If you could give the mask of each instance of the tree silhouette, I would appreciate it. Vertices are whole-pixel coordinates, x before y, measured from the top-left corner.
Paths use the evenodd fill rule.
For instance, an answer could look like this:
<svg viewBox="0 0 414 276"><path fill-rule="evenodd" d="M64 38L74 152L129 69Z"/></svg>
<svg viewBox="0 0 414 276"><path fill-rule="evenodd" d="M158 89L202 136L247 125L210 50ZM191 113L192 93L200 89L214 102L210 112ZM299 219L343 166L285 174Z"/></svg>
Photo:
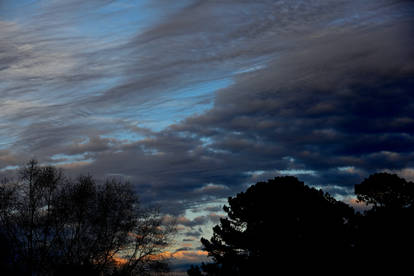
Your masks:
<svg viewBox="0 0 414 276"><path fill-rule="evenodd" d="M350 254L353 247L351 238L352 226L350 222L353 218L354 210L342 202L337 201L328 194L307 186L294 177L286 176L255 184L236 196L228 199L229 206L224 206L224 210L227 214L226 218L221 219L220 224L213 228L213 237L209 240L201 239L202 244L219 268L219 272L209 274L214 275L253 275L259 271L270 271L275 269L288 268L291 272L298 268L297 263L306 264L309 270L317 270L324 266L332 266Z"/></svg>
<svg viewBox="0 0 414 276"><path fill-rule="evenodd" d="M7 258L3 257L2 262L7 262L8 268L19 269L18 275L109 275L122 272L122 275L130 275L138 271L142 274L148 272L152 265L161 262L153 256L160 252L168 242L174 230L174 225L161 225L161 218L155 209L144 209L140 207L138 198L131 185L114 180L108 180L102 184L97 184L91 176L81 176L74 181L65 177L62 171L50 166L41 168L33 159L20 172L18 182L4 181L0 186L0 241L8 246Z"/></svg>
<svg viewBox="0 0 414 276"><path fill-rule="evenodd" d="M361 183L356 185L355 186L355 193L359 201L365 202L367 205L372 204L374 208L385 208L389 209L402 208L409 208L413 207L414 199L414 183L408 182L404 179L399 177L395 174L383 173L377 173L370 176Z"/></svg>
<svg viewBox="0 0 414 276"><path fill-rule="evenodd" d="M14 254L13 249L7 238L3 232L1 228L0 230L0 270L2 274L7 275L15 275L17 274L13 274L13 266L12 268L13 260L13 256Z"/></svg>
<svg viewBox="0 0 414 276"><path fill-rule="evenodd" d="M365 212L358 222L357 243L359 258L367 267L382 269L392 266L394 271L399 268L410 267L412 262L410 253L414 247L414 227L413 223L414 217L414 183L401 178L394 174L384 173L377 173L370 176L359 184L355 185L355 193L360 201L364 202L368 205L372 205L371 209Z"/></svg>

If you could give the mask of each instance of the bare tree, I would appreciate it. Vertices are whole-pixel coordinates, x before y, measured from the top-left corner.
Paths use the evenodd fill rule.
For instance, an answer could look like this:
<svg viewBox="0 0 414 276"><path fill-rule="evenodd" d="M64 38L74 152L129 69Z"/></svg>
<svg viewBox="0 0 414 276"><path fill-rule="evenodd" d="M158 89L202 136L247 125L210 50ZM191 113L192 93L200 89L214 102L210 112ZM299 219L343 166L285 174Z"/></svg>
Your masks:
<svg viewBox="0 0 414 276"><path fill-rule="evenodd" d="M0 229L14 251L11 266L20 268L18 274L37 275L65 275L76 272L91 275L109 275L116 274L131 275L137 271L143 273L162 260L158 257L170 240L175 229L173 225L163 225L159 212L153 209L142 209L138 197L130 184L111 179L100 185L90 176L80 176L74 181L65 177L62 171L52 167L41 167L32 159L20 172L18 182L4 181L0 186Z"/></svg>

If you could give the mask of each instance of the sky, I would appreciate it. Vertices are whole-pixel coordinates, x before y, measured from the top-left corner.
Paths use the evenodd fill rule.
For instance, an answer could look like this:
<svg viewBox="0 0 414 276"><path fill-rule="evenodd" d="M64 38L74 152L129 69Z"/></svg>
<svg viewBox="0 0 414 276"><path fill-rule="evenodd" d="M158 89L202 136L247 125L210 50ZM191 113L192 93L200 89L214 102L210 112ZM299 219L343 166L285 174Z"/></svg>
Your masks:
<svg viewBox="0 0 414 276"><path fill-rule="evenodd" d="M99 179L114 177L130 181L145 204L159 205L166 219L176 215L180 232L172 251L178 264L206 260L205 252L200 251L200 237L211 235L211 227L219 221L226 198L246 189L249 185L281 175L294 175L307 184L323 189L339 199L352 203L353 186L370 174L380 171L392 172L414 181L414 1L406 0L148 0L0 0L0 175L9 175L32 157L41 163L63 167L69 176L89 173Z"/></svg>

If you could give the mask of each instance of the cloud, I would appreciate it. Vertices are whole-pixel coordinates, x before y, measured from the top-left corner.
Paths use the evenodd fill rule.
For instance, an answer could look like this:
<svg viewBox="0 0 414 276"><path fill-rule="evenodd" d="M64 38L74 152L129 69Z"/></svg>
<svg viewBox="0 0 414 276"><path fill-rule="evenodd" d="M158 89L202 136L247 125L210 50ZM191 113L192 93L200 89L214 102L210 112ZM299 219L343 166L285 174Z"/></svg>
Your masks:
<svg viewBox="0 0 414 276"><path fill-rule="evenodd" d="M203 231L197 231L199 230L194 231L194 230L192 231L187 231L185 234L186 237L189 238L195 238L199 240L203 233L201 232Z"/></svg>
<svg viewBox="0 0 414 276"><path fill-rule="evenodd" d="M409 92L413 85L412 50L409 46L411 39L405 32L409 30L408 23L398 20L390 25L380 24L367 29L357 30L341 26L341 34L334 32L337 28L322 31L316 29L317 39L307 36L296 42L306 41L307 47L281 56L265 69L239 78L235 85L221 91L217 96L214 108L202 115L189 118L183 123L173 127L177 131L189 132L209 139L210 151L227 153L228 158L232 156L249 156L245 162L251 164L250 169L270 170L276 168L280 170L292 169L313 170L320 174L324 174L337 167L354 166L360 170L371 171L378 168L407 166L412 155L413 145L411 118L412 107ZM293 157L294 163L284 158L288 156ZM375 10L380 14L385 10Z"/></svg>
<svg viewBox="0 0 414 276"><path fill-rule="evenodd" d="M188 250L184 249L182 250L178 250L171 254L171 256L174 260L176 265L183 264L192 264L204 262L208 262L209 260L207 257L208 253L206 251L198 250Z"/></svg>
<svg viewBox="0 0 414 276"><path fill-rule="evenodd" d="M210 195L214 195L218 196L221 194L227 194L229 189L226 185L219 185L211 183L207 184L202 187L195 190L195 193L198 194L202 194L203 196Z"/></svg>
<svg viewBox="0 0 414 276"><path fill-rule="evenodd" d="M223 211L223 206L221 205L218 205L214 206L209 206L204 209L205 211L210 212L214 212L212 213Z"/></svg>
<svg viewBox="0 0 414 276"><path fill-rule="evenodd" d="M369 210L372 206L367 205L364 203L360 201L359 201L354 197L350 197L345 199L344 198L344 202L351 206L352 207L357 211L362 213L363 212Z"/></svg>
<svg viewBox="0 0 414 276"><path fill-rule="evenodd" d="M407 180L408 181L414 182L414 168L402 168L404 169L396 170L385 170L386 172L391 173L397 174L398 176L403 178Z"/></svg>
<svg viewBox="0 0 414 276"><path fill-rule="evenodd" d="M164 223L169 223L174 222L178 225L184 226L193 229L198 226L201 226L206 224L209 222L218 223L219 219L223 217L224 216L219 214L213 213L209 213L211 214L205 215L197 216L191 219L187 218L188 217L182 216L174 217L170 215L166 215L162 218Z"/></svg>
<svg viewBox="0 0 414 276"><path fill-rule="evenodd" d="M353 186L369 174L378 170L391 169L409 177L414 165L413 132L414 128L412 88L414 84L413 21L414 8L412 2L383 0L361 1L240 1L233 0L215 1L155 1L143 6L120 7L122 1L71 1L56 1L27 15L25 19L0 18L0 127L0 169L18 165L35 155L42 163L54 163L65 168L70 176L88 172L100 179L106 176L121 176L133 183L143 202L160 203L164 212L181 216L181 224L187 227L198 227L212 221L214 215L188 219L183 218L186 208L199 207L244 190L250 184L288 172L309 172L298 175L301 180L324 189L339 197L352 193ZM193 229L187 236L200 238L201 233ZM136 12L132 17L128 10Z"/></svg>
<svg viewBox="0 0 414 276"><path fill-rule="evenodd" d="M186 238L181 241L186 242L192 242L196 240L193 238Z"/></svg>

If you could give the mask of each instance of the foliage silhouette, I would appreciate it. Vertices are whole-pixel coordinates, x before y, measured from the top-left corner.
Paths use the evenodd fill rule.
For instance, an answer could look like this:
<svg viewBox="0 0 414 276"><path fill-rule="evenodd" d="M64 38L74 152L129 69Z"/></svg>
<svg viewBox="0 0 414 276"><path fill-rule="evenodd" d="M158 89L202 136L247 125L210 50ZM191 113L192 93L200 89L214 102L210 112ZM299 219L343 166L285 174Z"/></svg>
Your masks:
<svg viewBox="0 0 414 276"><path fill-rule="evenodd" d="M412 208L414 201L414 183L408 182L404 179L399 177L395 174L383 173L377 173L370 176L361 183L356 185L355 186L355 193L358 199L368 205L372 203L374 209L381 208L393 209L397 208Z"/></svg>
<svg viewBox="0 0 414 276"><path fill-rule="evenodd" d="M355 193L360 201L372 206L360 219L358 223L359 230L356 236L359 258L366 266L377 267L380 262L381 268L393 266L394 272L397 268L401 268L412 266L411 253L414 246L414 227L413 223L414 217L414 183L401 178L394 174L384 173L377 173L370 176L359 184L355 185Z"/></svg>
<svg viewBox="0 0 414 276"><path fill-rule="evenodd" d="M272 180L257 183L243 192L228 200L229 206L223 207L228 216L221 220L219 225L213 227L213 237L209 240L201 239L204 248L213 259L213 263L192 266L187 272L189 276L207 275L212 276L235 275L270 275L265 271L286 270L291 274L304 269L309 272L329 273L338 269L342 272L377 273L392 269L392 273L402 272L411 266L412 250L414 246L414 183L406 181L394 174L378 173L372 175L360 183L355 185L355 193L359 201L373 207L362 213L356 213L351 207L334 199L328 194L305 185L294 177L278 177Z"/></svg>
<svg viewBox="0 0 414 276"><path fill-rule="evenodd" d="M340 257L351 253L352 247L351 235L352 227L350 222L353 218L354 210L342 202L337 201L328 194L307 186L294 177L287 176L276 178L267 182L259 182L236 196L228 199L229 206L223 208L227 214L226 218L221 219L220 224L213 228L213 237L209 240L201 239L202 244L219 268L217 272L210 272L209 275L254 275L259 269L263 272L272 270L276 264L280 268L288 268L292 271L299 267L293 265L297 263L306 264L309 269L316 269L322 259L327 265L333 265Z"/></svg>
<svg viewBox="0 0 414 276"><path fill-rule="evenodd" d="M414 246L414 184L393 174L377 172L355 186L355 194L360 202L373 207L362 213L357 213L349 206L335 199L327 193L307 186L293 176L277 177L266 182L259 182L233 197L228 198L228 205L223 208L227 215L213 229L213 235L210 240L200 239L214 262L191 267L188 271L189 276L222 276L269 275L268 271L287 270L292 274L306 269L308 273L323 273L335 271L375 273L392 268L394 274L411 266L411 251ZM20 170L18 181L4 180L0 183L0 271L5 275L92 275L111 275L116 276L147 275L149 271L168 271L168 267L162 259L156 257L170 241L175 229L174 224L164 226L157 210L141 208L137 196L129 184L114 180L108 180L102 184L97 184L91 176L81 176L74 180L67 178L62 171L50 166L42 167L33 160Z"/></svg>
<svg viewBox="0 0 414 276"><path fill-rule="evenodd" d="M163 261L153 257L165 247L174 231L174 225L161 225L162 220L156 209L144 209L140 207L138 198L129 184L114 180L108 180L102 184L97 184L91 176L81 176L74 181L65 177L62 171L50 166L41 168L33 159L20 172L18 182L3 181L0 186L0 241L8 246L2 252L6 252L6 257L2 255L1 265L8 268L18 275L109 275L114 274L131 275L138 272L144 275L152 266Z"/></svg>

